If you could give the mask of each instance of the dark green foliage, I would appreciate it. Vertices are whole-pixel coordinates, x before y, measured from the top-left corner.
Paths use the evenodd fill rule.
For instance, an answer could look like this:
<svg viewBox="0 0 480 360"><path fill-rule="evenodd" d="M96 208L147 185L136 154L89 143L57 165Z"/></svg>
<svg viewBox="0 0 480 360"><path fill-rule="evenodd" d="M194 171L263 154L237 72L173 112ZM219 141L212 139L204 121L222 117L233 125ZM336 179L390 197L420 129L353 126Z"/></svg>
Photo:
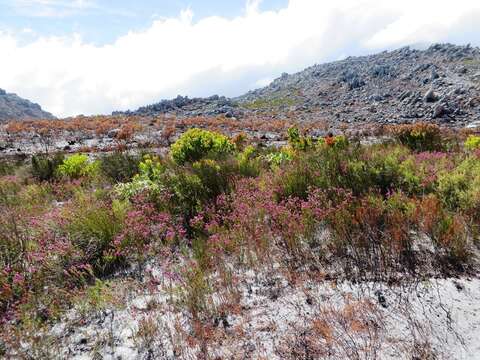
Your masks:
<svg viewBox="0 0 480 360"><path fill-rule="evenodd" d="M114 183L128 182L138 173L139 169L139 165L143 157L139 155L132 155L127 153L119 152L113 152L115 153L103 155L100 160L100 169L102 173Z"/></svg>
<svg viewBox="0 0 480 360"><path fill-rule="evenodd" d="M235 163L225 160L221 162L209 159L205 159L194 163L191 167L175 168L165 174L162 179L164 191L171 195L168 199L170 210L182 216L186 226L192 218L208 205L212 203L220 195L231 191L238 170Z"/></svg>
<svg viewBox="0 0 480 360"><path fill-rule="evenodd" d="M31 163L31 169L30 167L31 174L34 178L40 181L51 181L56 177L57 173L57 169L63 162L65 158L63 154L57 154L52 157L47 155L36 155L32 156Z"/></svg>
<svg viewBox="0 0 480 360"><path fill-rule="evenodd" d="M10 161L6 160L0 160L0 176L13 175L15 171L16 166Z"/></svg>

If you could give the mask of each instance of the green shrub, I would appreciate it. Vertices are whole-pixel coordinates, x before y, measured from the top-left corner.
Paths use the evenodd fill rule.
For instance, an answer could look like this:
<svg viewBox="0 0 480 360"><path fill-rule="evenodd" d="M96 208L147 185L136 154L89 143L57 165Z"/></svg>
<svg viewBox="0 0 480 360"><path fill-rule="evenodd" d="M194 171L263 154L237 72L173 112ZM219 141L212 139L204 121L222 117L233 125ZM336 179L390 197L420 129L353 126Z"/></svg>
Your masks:
<svg viewBox="0 0 480 360"><path fill-rule="evenodd" d="M313 144L313 141L311 137L307 136L302 136L300 133L299 129L296 127L290 127L287 132L288 142L292 149L297 150L304 151L310 148L312 148Z"/></svg>
<svg viewBox="0 0 480 360"><path fill-rule="evenodd" d="M12 206L17 205L19 200L18 195L21 191L22 187L18 180L15 178L0 178L0 206Z"/></svg>
<svg viewBox="0 0 480 360"><path fill-rule="evenodd" d="M139 173L133 176L132 180L130 182L118 184L115 188L118 195L124 199L128 199L142 192L146 191L154 195L160 191L161 185L161 181L166 169L158 157L154 157L147 154L138 165Z"/></svg>
<svg viewBox="0 0 480 360"><path fill-rule="evenodd" d="M139 171L139 165L143 157L120 152L116 152L108 155L103 155L100 160L100 168L101 172L113 182L118 183L130 181Z"/></svg>
<svg viewBox="0 0 480 360"><path fill-rule="evenodd" d="M256 149L252 145L248 145L238 156L238 169L241 176L246 177L256 177L260 174L261 168L261 159L256 153Z"/></svg>
<svg viewBox="0 0 480 360"><path fill-rule="evenodd" d="M206 157L220 157L234 152L235 146L228 137L217 133L195 128L193 128L184 133L171 147L171 155L175 162L179 164L183 164L186 162L194 162Z"/></svg>
<svg viewBox="0 0 480 360"><path fill-rule="evenodd" d="M21 185L13 181L2 180L0 177L0 269L8 266L21 265L23 262L23 257L26 253L27 243L27 234L24 226L27 219L23 216L18 216L20 212L16 211L17 206L21 204L19 197L21 190Z"/></svg>
<svg viewBox="0 0 480 360"><path fill-rule="evenodd" d="M440 127L434 124L426 123L417 123L410 125L404 125L396 126L391 129L391 132L396 139L402 144L415 151L440 151L446 148L441 135L441 131Z"/></svg>
<svg viewBox="0 0 480 360"><path fill-rule="evenodd" d="M465 144L464 145L467 150L471 151L475 150L480 149L480 136L472 135L470 135L465 142Z"/></svg>
<svg viewBox="0 0 480 360"><path fill-rule="evenodd" d="M477 205L474 203L480 192L480 159L473 156L469 156L464 160L454 169L449 171L445 171L439 175L438 182L438 191L445 205L452 210L468 210Z"/></svg>
<svg viewBox="0 0 480 360"><path fill-rule="evenodd" d="M238 173L238 167L236 163L230 160L224 161L216 161L212 159L203 159L192 164L192 167L184 167L174 166L166 171L160 180L155 183L159 190L156 194L155 201L158 208L180 216L184 219L184 224L188 227L189 221L203 209L208 205L212 204L219 195L230 192L233 186L236 177Z"/></svg>
<svg viewBox="0 0 480 360"><path fill-rule="evenodd" d="M195 175L197 175L201 182L203 189L203 196L206 201L213 200L220 194L228 192L230 188L231 181L235 175L236 170L234 165L228 162L220 163L214 160L209 159L205 159L194 163L193 166L193 171Z"/></svg>
<svg viewBox="0 0 480 360"><path fill-rule="evenodd" d="M36 179L40 181L48 181L52 180L56 177L57 173L57 168L63 163L65 159L63 154L57 154L53 157L37 155L32 156L31 162L31 166L30 171L32 176Z"/></svg>
<svg viewBox="0 0 480 360"><path fill-rule="evenodd" d="M270 165L273 168L279 167L284 164L293 160L293 152L288 148L284 147L279 151L272 152L264 156L266 160Z"/></svg>
<svg viewBox="0 0 480 360"><path fill-rule="evenodd" d="M18 194L18 198L24 210L30 209L36 206L44 207L45 205L50 204L53 199L52 192L52 185L47 183L43 183L39 184L33 183L23 187L22 191Z"/></svg>
<svg viewBox="0 0 480 360"><path fill-rule="evenodd" d="M169 177L167 186L173 196L170 200L170 211L175 212L183 216L186 225L201 209L201 205L206 199L205 189L199 176L185 171Z"/></svg>
<svg viewBox="0 0 480 360"><path fill-rule="evenodd" d="M122 230L123 222L125 215L125 207L118 203L113 205L105 202L99 201L90 196L79 194L78 197L67 211L65 218L68 221L65 228L68 237L76 250L75 256L64 260L68 263L78 261L82 263L90 264L94 269L96 276L100 276L112 270L113 265L105 255L107 250L113 246L113 242L117 234Z"/></svg>
<svg viewBox="0 0 480 360"><path fill-rule="evenodd" d="M392 149L379 148L373 149L372 153L367 156L365 160L367 164L371 185L375 187L383 193L386 193L393 189L400 188L403 181L400 165L402 156L406 154L403 147L396 147Z"/></svg>
<svg viewBox="0 0 480 360"><path fill-rule="evenodd" d="M300 157L288 164L285 168L278 172L274 179L276 199L281 200L291 197L295 197L303 199L307 198L310 187L318 185L318 181L321 177L315 176L315 164L311 163L310 162L307 157Z"/></svg>
<svg viewBox="0 0 480 360"><path fill-rule="evenodd" d="M19 165L20 164L15 164L15 163L9 160L5 159L0 159L0 176L12 175L14 174L16 169Z"/></svg>
<svg viewBox="0 0 480 360"><path fill-rule="evenodd" d="M88 156L84 154L74 154L64 160L62 164L58 166L58 174L63 177L67 177L71 179L77 179L81 177L85 177L94 175L98 169L98 162L90 162Z"/></svg>

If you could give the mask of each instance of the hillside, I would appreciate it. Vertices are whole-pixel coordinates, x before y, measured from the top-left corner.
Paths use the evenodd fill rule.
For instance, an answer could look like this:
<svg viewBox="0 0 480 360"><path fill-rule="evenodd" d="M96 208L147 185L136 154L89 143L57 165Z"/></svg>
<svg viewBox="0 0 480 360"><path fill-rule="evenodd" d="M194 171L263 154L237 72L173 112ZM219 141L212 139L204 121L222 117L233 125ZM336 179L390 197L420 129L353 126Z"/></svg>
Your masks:
<svg viewBox="0 0 480 360"><path fill-rule="evenodd" d="M239 118L252 115L273 116L277 118L294 117L299 120L304 121L323 119L330 123L343 122L409 123L419 119L427 119L458 126L480 119L480 49L469 46L459 46L448 44L436 44L425 50L417 50L407 47L396 50L363 57L349 57L344 60L312 66L296 74L284 74L266 87L252 91L239 97L231 99L216 96L190 99L180 96L173 100L167 100L122 114L148 116L169 113L187 117L192 116L209 116L223 114L229 117Z"/></svg>
<svg viewBox="0 0 480 360"><path fill-rule="evenodd" d="M0 88L0 123L12 120L35 119L52 119L55 117L53 115L45 111L43 111L40 105L33 103L28 100L22 98L17 95L12 93L8 93L4 90Z"/></svg>
<svg viewBox="0 0 480 360"><path fill-rule="evenodd" d="M480 330L480 126L478 112L480 61L479 49L439 44L424 51L404 49L312 67L293 75L285 74L266 87L233 99L217 96L190 99L181 96L129 112L51 120L17 120L0 123L0 359L112 359L125 360L258 359L287 360L310 359L390 359L394 360L478 359Z"/></svg>

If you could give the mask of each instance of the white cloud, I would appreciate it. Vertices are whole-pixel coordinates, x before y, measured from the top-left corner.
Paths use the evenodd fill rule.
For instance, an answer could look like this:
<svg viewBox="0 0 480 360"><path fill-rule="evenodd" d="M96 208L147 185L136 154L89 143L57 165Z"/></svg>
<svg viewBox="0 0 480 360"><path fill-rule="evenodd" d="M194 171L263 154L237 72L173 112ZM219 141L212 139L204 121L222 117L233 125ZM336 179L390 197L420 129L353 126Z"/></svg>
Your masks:
<svg viewBox="0 0 480 360"><path fill-rule="evenodd" d="M155 20L146 31L131 32L104 46L97 46L84 42L79 36L63 37L40 37L24 46L12 33L0 33L0 86L40 103L46 109L60 116L79 114L105 113L114 110L133 108L182 93L192 96L203 96L217 93L229 95L238 95L285 71L292 72L314 63L336 59L342 56L368 53L409 44L453 41L480 45L480 2L476 0L445 1L441 0L404 0L400 2L377 0L290 0L288 7L277 11L259 11L259 0L246 1L245 14L235 18L210 17L194 22L192 10L186 9L178 17ZM62 3L54 0L37 0L38 3ZM84 1L76 1L78 6L92 3Z"/></svg>

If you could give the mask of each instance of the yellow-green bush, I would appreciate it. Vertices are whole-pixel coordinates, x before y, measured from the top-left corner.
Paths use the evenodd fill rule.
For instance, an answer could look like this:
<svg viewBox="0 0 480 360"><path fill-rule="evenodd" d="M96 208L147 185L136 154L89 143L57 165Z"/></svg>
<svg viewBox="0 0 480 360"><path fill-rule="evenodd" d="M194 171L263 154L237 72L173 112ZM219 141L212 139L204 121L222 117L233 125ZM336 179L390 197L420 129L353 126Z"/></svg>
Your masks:
<svg viewBox="0 0 480 360"><path fill-rule="evenodd" d="M291 148L295 150L305 151L313 146L313 141L311 137L301 135L299 129L296 127L292 127L288 129L287 134L288 138L288 142Z"/></svg>
<svg viewBox="0 0 480 360"><path fill-rule="evenodd" d="M470 135L465 142L465 144L464 145L467 150L471 151L475 150L480 149L480 136L472 135Z"/></svg>
<svg viewBox="0 0 480 360"><path fill-rule="evenodd" d="M235 152L235 146L229 138L221 134L196 128L193 128L184 133L171 147L171 155L175 162L179 164L183 164L187 162L194 162L206 157L219 157Z"/></svg>
<svg viewBox="0 0 480 360"><path fill-rule="evenodd" d="M415 123L417 124L395 126L391 128L392 135L402 144L415 151L439 151L445 148L442 137L440 127L434 124L426 123Z"/></svg>
<svg viewBox="0 0 480 360"><path fill-rule="evenodd" d="M160 190L160 184L161 178L165 171L165 167L157 157L147 155L143 157L143 161L138 164L139 173L133 176L132 180L130 182L118 184L115 188L117 194L124 199L128 199L144 191L147 191L151 193L158 193Z"/></svg>
<svg viewBox="0 0 480 360"><path fill-rule="evenodd" d="M67 177L71 179L77 179L81 177L87 176L91 176L97 173L99 167L99 163L94 161L90 161L87 155L83 154L75 154L65 159L61 165L59 165L57 170L59 175L63 177Z"/></svg>
<svg viewBox="0 0 480 360"><path fill-rule="evenodd" d="M477 206L473 202L477 199L480 192L480 160L474 156L470 156L464 160L454 169L450 171L445 171L439 176L438 183L438 191L444 203L452 210L458 210L456 209L467 210L473 206Z"/></svg>
<svg viewBox="0 0 480 360"><path fill-rule="evenodd" d="M238 166L240 175L246 177L254 177L258 176L261 170L261 157L257 156L255 147L249 144L238 156Z"/></svg>

